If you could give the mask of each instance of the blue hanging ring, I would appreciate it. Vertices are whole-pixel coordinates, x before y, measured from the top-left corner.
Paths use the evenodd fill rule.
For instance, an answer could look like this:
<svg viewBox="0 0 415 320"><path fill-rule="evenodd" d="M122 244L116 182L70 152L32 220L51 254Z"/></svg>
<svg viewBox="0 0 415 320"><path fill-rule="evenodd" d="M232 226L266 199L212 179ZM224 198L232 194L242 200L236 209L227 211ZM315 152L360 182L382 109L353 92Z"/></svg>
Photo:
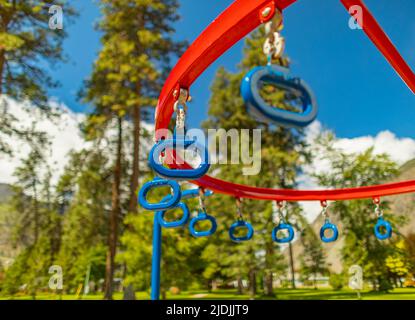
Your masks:
<svg viewBox="0 0 415 320"><path fill-rule="evenodd" d="M179 220L173 221L168 221L164 220L164 217L167 211L167 210L157 212L157 218L158 222L162 227L167 228L177 228L185 225L188 221L190 217L190 211L188 207L185 203L181 202L179 202L175 207L170 209L180 208L182 211L182 216Z"/></svg>
<svg viewBox="0 0 415 320"><path fill-rule="evenodd" d="M376 237L380 240L384 240L389 239L392 235L392 228L391 224L387 221L386 221L381 217L379 217L377 222L375 226L374 225L374 230ZM384 232L382 232L382 228L384 228Z"/></svg>
<svg viewBox="0 0 415 320"><path fill-rule="evenodd" d="M202 211L200 211L198 215L190 220L189 226L189 230L191 234L195 237L204 237L209 236L215 233L217 226L216 219L213 217ZM202 231L197 231L195 227L197 226L195 225L201 221L206 221L204 220L210 221L211 225L210 229Z"/></svg>
<svg viewBox="0 0 415 320"><path fill-rule="evenodd" d="M325 221L325 224L321 227L320 232L320 237L323 242L328 243L336 241L338 238L338 230L337 226L331 223L330 222L327 218ZM327 238L325 234L327 230L331 230L332 232L332 236Z"/></svg>
<svg viewBox="0 0 415 320"><path fill-rule="evenodd" d="M272 233L272 238L274 242L281 243L288 243L292 241L294 237L294 230L292 226L290 224L282 222L282 223L273 228ZM282 230L286 230L288 231L288 235L285 237L278 237L278 232Z"/></svg>
<svg viewBox="0 0 415 320"><path fill-rule="evenodd" d="M317 118L317 105L315 97L311 90L305 82L298 78L292 78L288 76L288 69L273 65L271 66L263 66L257 67L248 72L242 81L240 90L248 111L250 113L259 120L268 123L274 123L278 125L290 127L302 128L307 126ZM285 91L289 94L300 99L302 106L301 112L297 112L284 110L275 106L270 105L264 101L259 92L262 83L267 83L275 85L276 87Z"/></svg>
<svg viewBox="0 0 415 320"><path fill-rule="evenodd" d="M155 144L151 150L148 158L149 166L160 176L166 178L172 179L193 180L198 179L203 176L207 173L210 167L209 160L209 155L208 148L198 143L194 140L174 139L167 140L162 140ZM178 147L186 149L191 146L200 151L201 162L197 168L189 169L170 169L165 167L161 162L159 157L161 153L167 149L177 149Z"/></svg>
<svg viewBox="0 0 415 320"><path fill-rule="evenodd" d="M156 178L152 181L148 182L144 184L139 193L138 201L143 208L149 210L153 211L162 210L166 210L174 207L180 202L181 196L181 192L180 185L176 181L172 180L167 180ZM170 186L172 190L172 195L164 198L158 203L153 204L148 202L147 197L148 192L154 188L162 187L164 186Z"/></svg>
<svg viewBox="0 0 415 320"><path fill-rule="evenodd" d="M239 220L232 224L229 230L229 235L232 241L239 242L251 240L253 236L254 232L253 226L248 222L241 220ZM234 234L237 228L242 228L247 229L247 231L246 235L238 237Z"/></svg>

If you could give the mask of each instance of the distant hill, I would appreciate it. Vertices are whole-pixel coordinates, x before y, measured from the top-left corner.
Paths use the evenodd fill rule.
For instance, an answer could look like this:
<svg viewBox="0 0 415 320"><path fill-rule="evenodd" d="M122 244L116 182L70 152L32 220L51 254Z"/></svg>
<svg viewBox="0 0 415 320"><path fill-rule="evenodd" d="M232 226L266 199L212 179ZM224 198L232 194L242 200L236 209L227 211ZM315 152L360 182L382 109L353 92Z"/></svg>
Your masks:
<svg viewBox="0 0 415 320"><path fill-rule="evenodd" d="M406 225L399 230L404 236L408 235L410 233L415 233L415 194L406 194L388 197L387 198L391 203L392 212L398 213L407 217L409 221ZM340 237L336 242L332 243L324 244L324 248L326 255L328 265L331 271L338 273L342 271L341 257L340 252L344 244L344 240L341 236L342 225L340 221L336 220L337 216L333 215L332 218L333 222L338 225L340 232ZM400 173L397 178L392 181L402 181L415 179L415 159L404 164L400 169ZM297 239L293 244L294 267L296 271L300 266L300 259L303 249L300 239ZM318 234L322 223L322 219L319 215L311 225L314 231ZM288 257L288 250L284 250L284 254Z"/></svg>

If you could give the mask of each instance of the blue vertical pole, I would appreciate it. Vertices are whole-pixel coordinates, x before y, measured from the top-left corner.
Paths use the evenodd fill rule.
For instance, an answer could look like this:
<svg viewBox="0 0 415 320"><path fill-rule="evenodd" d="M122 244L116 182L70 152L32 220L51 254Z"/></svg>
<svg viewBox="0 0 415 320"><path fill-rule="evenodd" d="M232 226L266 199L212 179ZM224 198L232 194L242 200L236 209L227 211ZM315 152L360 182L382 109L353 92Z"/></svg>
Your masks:
<svg viewBox="0 0 415 320"><path fill-rule="evenodd" d="M151 287L151 300L159 300L160 296L160 272L161 252L162 248L161 247L161 233L162 233L160 224L159 224L157 219L157 215L155 212L154 216L153 231L153 241L152 264Z"/></svg>

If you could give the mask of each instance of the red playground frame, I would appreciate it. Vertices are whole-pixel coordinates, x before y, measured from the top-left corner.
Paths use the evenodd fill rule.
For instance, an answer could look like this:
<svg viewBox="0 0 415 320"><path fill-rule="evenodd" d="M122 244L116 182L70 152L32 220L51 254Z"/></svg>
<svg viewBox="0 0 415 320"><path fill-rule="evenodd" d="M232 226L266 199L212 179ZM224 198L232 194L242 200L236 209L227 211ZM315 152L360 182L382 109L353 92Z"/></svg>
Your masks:
<svg viewBox="0 0 415 320"><path fill-rule="evenodd" d="M155 114L156 142L162 139L159 129L167 129L173 113L173 106L177 98L174 94L175 90L182 88L188 90L193 83L203 72L207 67L237 42L261 24L270 20L274 15L276 9L282 11L297 0L237 0L213 21L185 52L171 72L161 92ZM192 182L203 188L240 198L246 198L267 200L304 201L347 200L365 198L377 198L388 195L415 192L415 180L366 187L330 190L285 190L253 187L224 181L206 175L201 178ZM363 30L411 90L415 94L415 75L363 2L362 0L340 0L347 9L356 4L362 8L364 19ZM187 163L181 165L175 164L170 166L174 168L191 168ZM173 153L167 152L168 157L173 157Z"/></svg>

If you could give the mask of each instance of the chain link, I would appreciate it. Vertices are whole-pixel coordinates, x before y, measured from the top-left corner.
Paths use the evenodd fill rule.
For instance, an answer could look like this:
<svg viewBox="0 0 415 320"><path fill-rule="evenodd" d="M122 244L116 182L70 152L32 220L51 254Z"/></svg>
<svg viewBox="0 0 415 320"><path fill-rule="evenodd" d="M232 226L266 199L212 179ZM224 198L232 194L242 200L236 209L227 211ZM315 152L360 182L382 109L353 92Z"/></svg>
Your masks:
<svg viewBox="0 0 415 320"><path fill-rule="evenodd" d="M322 209L321 214L325 219L329 219L328 208L328 206L327 201L324 200L322 201L321 202Z"/></svg>
<svg viewBox="0 0 415 320"><path fill-rule="evenodd" d="M188 109L186 102L187 102L189 97L188 92L188 90L180 88L179 92L175 91L174 96L176 99L173 109L176 114L176 128L177 132L179 130L184 131L185 127L186 114Z"/></svg>
<svg viewBox="0 0 415 320"><path fill-rule="evenodd" d="M279 221L280 223L285 221L284 210L286 207L286 201L276 201L278 213L278 217L280 221Z"/></svg>
<svg viewBox="0 0 415 320"><path fill-rule="evenodd" d="M380 199L378 198L374 198L373 203L374 201L375 207L375 213L378 218L382 217L383 215L383 211L380 206Z"/></svg>
<svg viewBox="0 0 415 320"><path fill-rule="evenodd" d="M243 220L242 207L242 199L238 197L236 199L237 215L237 219L239 220Z"/></svg>
<svg viewBox="0 0 415 320"><path fill-rule="evenodd" d="M383 211L380 207L380 204L379 203L375 203L375 212L377 217L379 218L383 216Z"/></svg>
<svg viewBox="0 0 415 320"><path fill-rule="evenodd" d="M205 190L201 187L199 187L199 208L202 212L206 213L205 200Z"/></svg>
<svg viewBox="0 0 415 320"><path fill-rule="evenodd" d="M265 32L267 37L263 46L263 51L267 56L268 64L271 64L273 59L280 59L284 53L285 47L285 39L280 33L283 28L282 19L282 13L279 11L277 11L273 19L265 24Z"/></svg>

